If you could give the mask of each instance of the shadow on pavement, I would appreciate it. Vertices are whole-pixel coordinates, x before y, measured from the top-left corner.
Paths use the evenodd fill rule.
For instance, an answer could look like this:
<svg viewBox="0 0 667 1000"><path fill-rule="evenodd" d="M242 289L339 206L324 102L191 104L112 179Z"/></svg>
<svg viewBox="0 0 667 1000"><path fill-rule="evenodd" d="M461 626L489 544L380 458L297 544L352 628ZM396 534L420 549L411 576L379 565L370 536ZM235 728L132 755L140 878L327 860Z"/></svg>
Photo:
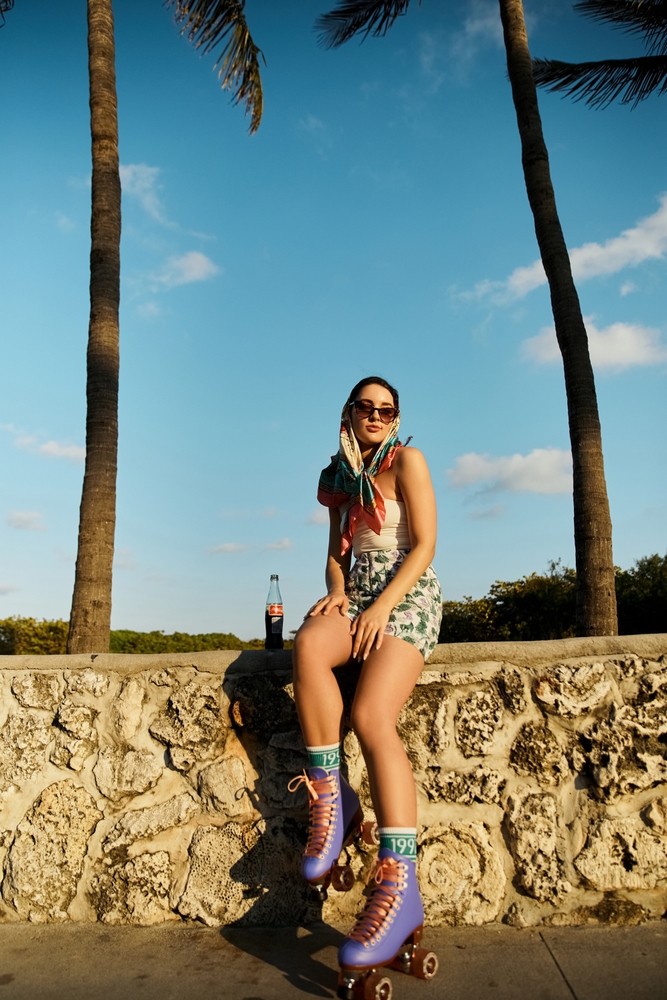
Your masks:
<svg viewBox="0 0 667 1000"><path fill-rule="evenodd" d="M274 967L281 973L286 983L306 994L328 998L335 994L337 983L335 952L345 936L339 931L324 924L303 928L234 928L228 927L221 929L220 934L233 947ZM326 949L330 949L329 965L316 956ZM243 1000L262 1000L262 997L248 997Z"/></svg>

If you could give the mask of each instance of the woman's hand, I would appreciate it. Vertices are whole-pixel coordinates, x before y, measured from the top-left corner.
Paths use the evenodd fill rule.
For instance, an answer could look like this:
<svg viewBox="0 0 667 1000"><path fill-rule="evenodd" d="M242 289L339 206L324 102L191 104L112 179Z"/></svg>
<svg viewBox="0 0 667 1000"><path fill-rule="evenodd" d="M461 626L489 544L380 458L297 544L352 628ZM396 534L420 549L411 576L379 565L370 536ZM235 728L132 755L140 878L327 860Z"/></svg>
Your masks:
<svg viewBox="0 0 667 1000"><path fill-rule="evenodd" d="M349 601L344 591L333 591L313 605L306 615L304 621L308 618L319 614L328 615L337 608L341 616L345 616L349 606Z"/></svg>
<svg viewBox="0 0 667 1000"><path fill-rule="evenodd" d="M352 654L353 658L361 661L365 660L373 649L380 649L382 644L386 628L392 609L386 609L379 599L372 604L353 621L350 631L354 637Z"/></svg>

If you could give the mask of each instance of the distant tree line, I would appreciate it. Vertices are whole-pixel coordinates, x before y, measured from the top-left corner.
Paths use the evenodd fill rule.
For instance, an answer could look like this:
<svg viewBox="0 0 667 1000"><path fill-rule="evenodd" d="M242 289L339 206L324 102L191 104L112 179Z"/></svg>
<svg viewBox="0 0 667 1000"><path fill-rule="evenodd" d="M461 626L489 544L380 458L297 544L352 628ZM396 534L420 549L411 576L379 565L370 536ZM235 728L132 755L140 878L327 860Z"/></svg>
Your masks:
<svg viewBox="0 0 667 1000"><path fill-rule="evenodd" d="M552 561L545 575L534 573L512 582L497 581L491 586L487 595L479 599L466 597L461 601L447 601L443 603L443 616L439 642L458 642L508 640L539 640L565 638L577 635L575 620L575 571ZM667 554L663 557L656 554L638 559L630 570L615 569L615 581L618 610L619 634L624 635L667 632Z"/></svg>
<svg viewBox="0 0 667 1000"><path fill-rule="evenodd" d="M231 649L258 649L264 647L264 639L253 639L247 642L230 633L187 634L178 632L166 634L162 631L141 632L130 630L111 630L110 653L181 653ZM64 654L66 650L69 623L63 620L39 621L33 618L17 616L0 621L0 655L23 655Z"/></svg>
<svg viewBox="0 0 667 1000"><path fill-rule="evenodd" d="M496 581L483 598L464 597L461 601L443 601L443 616L439 642L454 642L557 639L575 636L575 571L552 561L545 575L534 573L512 582ZM655 554L637 560L633 568L626 570L616 568L616 590L619 618L619 634L626 635L667 632L667 556ZM111 631L110 652L115 653L181 653L231 649L263 649L264 639L241 640L232 633L191 634L178 632L166 634L162 631L141 632L123 629ZM0 655L57 654L66 652L68 622L61 620L45 620L16 616L0 621ZM291 648L293 640L287 639L284 648Z"/></svg>

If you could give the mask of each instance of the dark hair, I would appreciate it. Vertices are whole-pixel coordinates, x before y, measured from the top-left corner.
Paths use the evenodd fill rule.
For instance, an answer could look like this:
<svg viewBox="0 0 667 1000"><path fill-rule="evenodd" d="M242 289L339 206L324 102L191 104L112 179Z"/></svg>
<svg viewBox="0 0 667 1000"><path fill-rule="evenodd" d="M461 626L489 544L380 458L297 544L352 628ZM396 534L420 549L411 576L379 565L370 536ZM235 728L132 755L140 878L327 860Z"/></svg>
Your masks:
<svg viewBox="0 0 667 1000"><path fill-rule="evenodd" d="M351 391L346 405L350 405L355 399L361 389L368 385L377 384L383 387L389 391L393 397L394 405L397 411L400 411L398 391L384 379L380 377L373 376L365 378L358 382Z"/></svg>

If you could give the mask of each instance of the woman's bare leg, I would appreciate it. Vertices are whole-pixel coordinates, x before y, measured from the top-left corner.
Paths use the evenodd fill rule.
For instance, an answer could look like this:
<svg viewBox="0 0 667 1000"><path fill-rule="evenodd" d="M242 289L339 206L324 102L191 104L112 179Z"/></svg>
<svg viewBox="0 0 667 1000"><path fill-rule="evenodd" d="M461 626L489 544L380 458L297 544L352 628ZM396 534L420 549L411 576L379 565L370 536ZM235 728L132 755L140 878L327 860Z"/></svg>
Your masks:
<svg viewBox="0 0 667 1000"><path fill-rule="evenodd" d="M417 826L416 788L412 768L396 728L398 716L414 687L424 664L423 658L416 648L404 640L391 636L385 636L380 650L373 650L364 664L358 684L352 709L352 725L359 739L368 770L371 794L379 826L412 828Z"/></svg>
<svg viewBox="0 0 667 1000"><path fill-rule="evenodd" d="M343 703L337 680L332 672L333 668L347 663L351 656L352 642L349 619L335 611L328 615L319 615L306 619L295 637L293 653L293 682L296 705L305 745L314 747L330 745L339 742Z"/></svg>

